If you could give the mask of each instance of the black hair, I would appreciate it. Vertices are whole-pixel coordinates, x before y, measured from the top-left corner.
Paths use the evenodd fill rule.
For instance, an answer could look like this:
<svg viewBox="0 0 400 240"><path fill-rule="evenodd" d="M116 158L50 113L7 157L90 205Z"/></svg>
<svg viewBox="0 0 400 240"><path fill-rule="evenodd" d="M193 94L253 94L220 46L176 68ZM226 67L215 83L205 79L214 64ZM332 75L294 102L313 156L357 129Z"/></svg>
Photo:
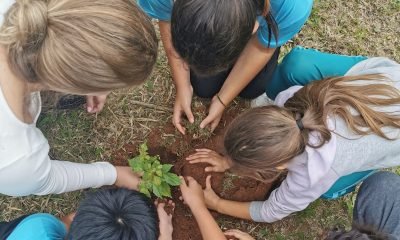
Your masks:
<svg viewBox="0 0 400 240"><path fill-rule="evenodd" d="M158 239L159 235L158 219L156 209L153 203L144 195L138 192L125 189L104 189L90 194L81 202L70 228L67 239L72 240L98 240L102 239L113 240L154 240Z"/></svg>
<svg viewBox="0 0 400 240"><path fill-rule="evenodd" d="M326 240L387 240L389 239L387 235L380 232L375 229L376 228L354 224L351 230L349 231L344 230L344 228L336 228L330 231L325 239Z"/></svg>
<svg viewBox="0 0 400 240"><path fill-rule="evenodd" d="M182 59L186 61L195 73L201 75L211 75L228 69L233 66L237 60L252 36L253 29L258 15L264 15L269 27L269 43L271 39L273 33L277 42L278 35L278 28L269 8L269 0L177 0L174 2L171 20L171 28L172 42L175 49Z"/></svg>

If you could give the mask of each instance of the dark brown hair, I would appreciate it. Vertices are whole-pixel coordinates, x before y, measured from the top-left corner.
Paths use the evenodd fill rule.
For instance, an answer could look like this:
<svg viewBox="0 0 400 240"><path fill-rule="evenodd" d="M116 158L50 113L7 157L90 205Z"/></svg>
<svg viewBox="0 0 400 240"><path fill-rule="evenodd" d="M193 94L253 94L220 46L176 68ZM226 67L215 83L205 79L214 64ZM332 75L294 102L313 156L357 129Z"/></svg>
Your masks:
<svg viewBox="0 0 400 240"><path fill-rule="evenodd" d="M271 41L273 33L278 39L278 28L270 11L270 4L268 0L177 0L174 3L171 19L171 33L173 46L179 55L190 67L196 74L203 75L211 75L228 69L233 66L237 60L252 36L254 27L258 16L261 15L265 17L268 24L269 32L269 41Z"/></svg>
<svg viewBox="0 0 400 240"><path fill-rule="evenodd" d="M316 148L320 147L331 139L331 132L327 126L328 116L334 115L344 119L350 130L359 135L375 134L386 139L391 139L380 129L385 126L400 128L400 115L376 111L372 107L386 106L394 104L400 104L400 91L389 84L389 80L379 75L364 75L358 76L339 77L314 82L304 87L285 103L284 107L270 106L251 109L238 117L229 127L225 135L224 144L226 153L232 160L234 164L232 171L261 180L266 181L273 179L279 172L277 168L287 163L295 157L304 152L306 146ZM315 133L319 140L313 144L308 141L311 132ZM354 83L359 80L374 81L373 83L364 84ZM300 129L297 124L297 119L301 119L304 129ZM352 110L356 112L355 116Z"/></svg>

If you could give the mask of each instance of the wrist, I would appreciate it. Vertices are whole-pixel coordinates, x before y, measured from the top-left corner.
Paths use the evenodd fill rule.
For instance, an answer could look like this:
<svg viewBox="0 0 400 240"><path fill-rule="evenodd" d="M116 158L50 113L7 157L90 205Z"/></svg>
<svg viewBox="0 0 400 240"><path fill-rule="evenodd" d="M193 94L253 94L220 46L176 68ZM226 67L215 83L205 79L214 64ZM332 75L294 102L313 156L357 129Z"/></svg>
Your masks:
<svg viewBox="0 0 400 240"><path fill-rule="evenodd" d="M160 233L158 240L172 240L172 234L167 236L168 235L162 235L164 234Z"/></svg>

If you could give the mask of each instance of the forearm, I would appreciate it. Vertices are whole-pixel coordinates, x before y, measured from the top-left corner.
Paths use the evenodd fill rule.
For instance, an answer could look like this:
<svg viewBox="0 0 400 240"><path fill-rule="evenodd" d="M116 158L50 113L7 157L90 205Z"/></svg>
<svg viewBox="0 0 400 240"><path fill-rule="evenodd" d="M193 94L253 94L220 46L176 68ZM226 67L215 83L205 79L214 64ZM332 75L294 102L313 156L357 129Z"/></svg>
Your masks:
<svg viewBox="0 0 400 240"><path fill-rule="evenodd" d="M186 64L180 57L178 53L175 50L172 43L171 31L171 27L169 22L159 21L159 25L161 37L163 44L168 60L171 70L172 77L177 88L178 89L182 87L187 87L190 83L190 73L189 68Z"/></svg>
<svg viewBox="0 0 400 240"><path fill-rule="evenodd" d="M43 195L55 193L56 194L78 190L88 188L95 188L107 185L111 185L115 183L117 176L116 169L111 164L103 162L99 162L91 164L85 164L62 161L58 161L52 160L50 169L48 171L42 178L42 185L35 194L39 195Z"/></svg>
<svg viewBox="0 0 400 240"><path fill-rule="evenodd" d="M217 205L216 210L220 213L231 216L244 219L251 220L250 212L249 207L250 209L250 202L241 202L233 201L222 199L220 199Z"/></svg>
<svg viewBox="0 0 400 240"><path fill-rule="evenodd" d="M276 49L267 48L263 47L258 41L257 37L253 35L253 38L249 42L234 66L228 77L222 87L219 93L220 98L224 101L225 104L229 104L257 75L265 66L269 61L273 55Z"/></svg>
<svg viewBox="0 0 400 240"><path fill-rule="evenodd" d="M226 240L226 238L222 231L219 227L217 223L212 216L206 207L204 206L205 207L191 209L194 216L200 229L202 236L203 239L224 240Z"/></svg>

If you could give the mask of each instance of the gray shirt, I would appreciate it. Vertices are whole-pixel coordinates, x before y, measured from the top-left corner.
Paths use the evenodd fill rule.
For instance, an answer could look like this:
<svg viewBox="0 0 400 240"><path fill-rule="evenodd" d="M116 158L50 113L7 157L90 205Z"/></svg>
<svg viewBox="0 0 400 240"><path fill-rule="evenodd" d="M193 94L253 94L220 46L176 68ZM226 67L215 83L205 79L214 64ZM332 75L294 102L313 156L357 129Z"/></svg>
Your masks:
<svg viewBox="0 0 400 240"><path fill-rule="evenodd" d="M272 192L269 198L263 202L256 201L251 203L250 208L250 213L253 220L261 222L273 222L281 219L292 213L305 209L309 204L317 199L323 194L341 177L349 174L355 172L396 166L400 165L400 157L397 157L400 152L400 140L392 141L386 140L373 134L361 137L352 133L342 119L334 116L327 120L329 129L342 135L332 134L332 139L320 148L314 149L309 147L300 155L295 157L289 164L287 177L282 183L280 187ZM400 64L385 58L370 58L359 63L349 70L346 75L382 74L391 79L398 89L400 85ZM281 106L297 91L303 87L295 86L279 94L275 101L275 104ZM384 111L391 111L400 110L397 106L391 106L381 110ZM398 135L398 129L392 129L386 128L385 131L390 131L391 136ZM318 140L316 133L311 133L310 140L310 144ZM359 80L361 85L366 81Z"/></svg>

